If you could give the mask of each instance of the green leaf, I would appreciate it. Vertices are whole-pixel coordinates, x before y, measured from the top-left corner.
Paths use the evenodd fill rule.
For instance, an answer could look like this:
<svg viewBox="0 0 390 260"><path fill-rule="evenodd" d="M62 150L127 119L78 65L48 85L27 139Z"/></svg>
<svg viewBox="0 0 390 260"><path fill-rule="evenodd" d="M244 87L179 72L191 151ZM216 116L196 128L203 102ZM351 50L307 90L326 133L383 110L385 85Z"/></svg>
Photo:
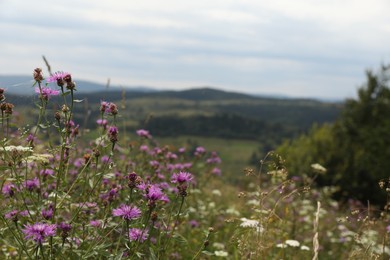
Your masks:
<svg viewBox="0 0 390 260"><path fill-rule="evenodd" d="M185 237L184 237L181 235L177 233L172 237L179 243L188 245L186 244L188 244L188 242Z"/></svg>
<svg viewBox="0 0 390 260"><path fill-rule="evenodd" d="M123 252L121 252L112 259L114 260L121 260L123 255Z"/></svg>

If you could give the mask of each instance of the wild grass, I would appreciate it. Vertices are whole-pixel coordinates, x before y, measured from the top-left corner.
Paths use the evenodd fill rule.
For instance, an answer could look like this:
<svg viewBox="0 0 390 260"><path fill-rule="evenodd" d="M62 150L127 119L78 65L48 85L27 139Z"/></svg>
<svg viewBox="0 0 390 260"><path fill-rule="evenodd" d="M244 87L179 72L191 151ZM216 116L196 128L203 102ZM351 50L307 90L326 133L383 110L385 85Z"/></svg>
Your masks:
<svg viewBox="0 0 390 260"><path fill-rule="evenodd" d="M390 256L389 241L389 207L381 208L351 200L345 203L334 201L331 197L336 187L317 188L315 184L316 174L327 174L325 169L314 163L311 176L288 172L281 157L271 151L254 169L237 167L254 150L254 143L234 140L215 141L205 138L189 145L181 138L156 140L148 130L140 129L134 133L127 133L120 121L122 112L119 106L107 100L101 102L96 131L84 132L73 110L84 102L77 97L77 86L70 73L58 72L44 78L41 69L34 69L34 76L37 98L37 118L32 118L33 126L26 126L17 118L17 109L7 97L3 88L0 94L1 105L0 178L1 184L0 221L1 259L212 259L220 258L235 259L386 259ZM224 177L224 166L236 174L242 174L243 182L233 186ZM381 187L389 192L390 180L381 180ZM60 103L54 105L51 98L55 95L61 95ZM50 82L58 85L50 90ZM230 157L233 148L237 156ZM55 111L47 108L58 107Z"/></svg>

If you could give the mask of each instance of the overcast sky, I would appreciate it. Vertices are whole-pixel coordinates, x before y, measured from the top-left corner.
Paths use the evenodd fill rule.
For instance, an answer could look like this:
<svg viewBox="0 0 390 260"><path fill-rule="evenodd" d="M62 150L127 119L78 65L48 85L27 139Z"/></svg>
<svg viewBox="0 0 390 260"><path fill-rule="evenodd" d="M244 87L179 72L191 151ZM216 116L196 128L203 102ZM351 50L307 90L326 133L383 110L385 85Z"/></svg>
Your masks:
<svg viewBox="0 0 390 260"><path fill-rule="evenodd" d="M142 85L163 89L187 89L192 87L211 86L216 88L250 93L286 95L296 97L342 98L355 96L356 89L365 81L365 69L377 69L381 64L390 62L390 0L195 0L113 0L109 1L89 0L39 0L35 1L17 0L0 0L0 74L31 74L35 67L45 68L41 55L45 55L55 71L60 70L70 72L75 79L89 80L104 84L109 77L113 85L135 86Z"/></svg>

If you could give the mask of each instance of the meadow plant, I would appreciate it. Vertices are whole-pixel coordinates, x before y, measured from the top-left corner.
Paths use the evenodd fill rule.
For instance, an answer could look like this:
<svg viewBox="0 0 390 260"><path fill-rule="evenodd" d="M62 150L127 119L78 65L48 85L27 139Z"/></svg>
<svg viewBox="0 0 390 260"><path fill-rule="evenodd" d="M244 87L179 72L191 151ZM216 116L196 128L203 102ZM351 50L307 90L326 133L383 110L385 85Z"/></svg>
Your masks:
<svg viewBox="0 0 390 260"><path fill-rule="evenodd" d="M205 148L201 147L192 153L184 148L160 147L147 130L139 129L132 136L133 140L122 139L117 119L120 112L114 102L104 101L100 103L100 117L96 119L96 137L87 143L75 120L74 107L82 101L75 98L78 87L69 72L56 72L45 78L41 69L37 68L33 73L34 84L37 101L37 120L35 126L28 129L11 124L14 106L6 101L6 90L0 89L1 126L0 157L1 194L0 211L1 247L0 258L43 259L117 259L152 258L159 259L200 257L210 236L205 239L198 220L190 219L189 206L195 199L192 190L207 189L207 183L200 180L206 176L215 177L211 172L221 160L214 151L208 158ZM187 232L188 228L197 229L198 238L191 237L191 244L184 235L195 235ZM208 221L201 227L211 235Z"/></svg>
<svg viewBox="0 0 390 260"><path fill-rule="evenodd" d="M246 200L247 209L240 212L241 218L235 218L229 222L237 223L236 230L231 241L237 248L237 258L254 259L388 259L390 252L388 239L389 233L386 227L389 223L388 206L381 210L351 199L345 204L332 200L332 194L339 190L335 187L326 187L322 189L315 189L315 180L318 174L326 174L326 169L317 163L312 165L312 175L290 176L284 166L284 161L277 153L271 152L259 163L259 170L249 169L245 170L246 175L253 180L246 191L241 191L238 195L241 199ZM384 189L388 189L390 182L386 180L382 180L379 185Z"/></svg>

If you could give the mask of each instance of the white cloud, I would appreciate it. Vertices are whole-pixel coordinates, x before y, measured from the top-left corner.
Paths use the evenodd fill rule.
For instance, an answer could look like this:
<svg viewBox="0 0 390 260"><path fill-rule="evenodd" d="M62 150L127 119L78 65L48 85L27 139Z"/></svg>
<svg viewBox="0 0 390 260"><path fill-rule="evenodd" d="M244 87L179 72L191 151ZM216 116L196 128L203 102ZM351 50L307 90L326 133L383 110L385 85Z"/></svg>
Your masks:
<svg viewBox="0 0 390 260"><path fill-rule="evenodd" d="M364 79L364 69L374 67L390 58L389 16L390 2L383 0L342 0L294 0L243 0L187 1L183 0L107 1L85 0L53 1L43 0L38 3L21 0L0 0L0 29L2 36L0 43L0 55L5 62L0 65L0 73L29 73L38 64L42 64L41 55L46 55L55 68L61 70L70 70L83 79L98 79L104 81L108 76L124 85L141 84L172 87L188 87L196 85L213 85L231 89L271 91L275 93L308 96L322 95L343 97L355 92L356 85Z"/></svg>

